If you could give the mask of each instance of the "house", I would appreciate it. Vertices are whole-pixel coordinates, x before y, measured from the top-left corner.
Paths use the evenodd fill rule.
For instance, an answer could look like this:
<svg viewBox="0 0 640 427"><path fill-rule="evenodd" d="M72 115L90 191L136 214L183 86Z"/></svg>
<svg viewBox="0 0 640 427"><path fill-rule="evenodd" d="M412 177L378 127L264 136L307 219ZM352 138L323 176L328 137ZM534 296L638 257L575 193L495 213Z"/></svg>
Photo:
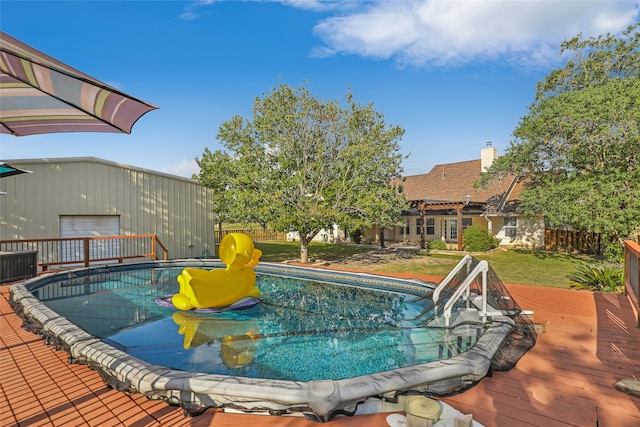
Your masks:
<svg viewBox="0 0 640 427"><path fill-rule="evenodd" d="M34 173L11 176L0 179L0 191L7 193L0 196L0 239L7 240L97 236L155 234L167 249L170 258L190 258L215 253L213 201L213 191L190 179L91 157L43 159L7 160L13 166L29 170Z"/></svg>
<svg viewBox="0 0 640 427"><path fill-rule="evenodd" d="M399 184L403 186L404 193L411 207L402 214L402 226L384 230L385 241L419 245L424 241L440 239L461 250L463 246L462 238L465 229L472 225L479 225L487 229L489 233L500 239L500 246L537 248L544 247L544 219L525 219L517 214L518 198L523 186L516 177L510 176L494 182L485 188L476 188L474 184L480 179L482 172L486 170L497 157L497 150L489 142L486 148L481 150L481 159L437 165L427 174L408 176Z"/></svg>

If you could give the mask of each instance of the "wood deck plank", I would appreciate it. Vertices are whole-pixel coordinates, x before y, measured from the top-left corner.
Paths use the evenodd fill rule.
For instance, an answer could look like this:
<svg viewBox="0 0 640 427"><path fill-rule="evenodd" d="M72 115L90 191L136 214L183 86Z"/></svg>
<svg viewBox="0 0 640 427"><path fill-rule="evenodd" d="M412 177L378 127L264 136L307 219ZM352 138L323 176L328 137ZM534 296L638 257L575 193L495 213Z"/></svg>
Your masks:
<svg viewBox="0 0 640 427"><path fill-rule="evenodd" d="M545 326L547 332L539 334L536 346L525 355L511 371L496 372L465 392L442 400L464 413L472 413L475 419L487 427L580 426L621 427L640 425L640 399L616 390L615 383L621 379L640 376L640 330L636 325L632 310L626 296L520 285L506 285L521 308L534 310L534 322ZM211 408L199 417L185 418L180 409L159 401L150 401L141 395L129 396L106 387L97 373L82 365L68 365L66 353L46 346L40 338L22 329L21 322L8 305L9 286L3 284L0 288L0 424L8 425L71 425L79 419L86 425L169 426L269 426L310 427L319 424L300 418L225 413ZM387 426L385 413L369 416L341 417L327 424L336 427ZM433 280L417 275L411 275L424 280Z"/></svg>

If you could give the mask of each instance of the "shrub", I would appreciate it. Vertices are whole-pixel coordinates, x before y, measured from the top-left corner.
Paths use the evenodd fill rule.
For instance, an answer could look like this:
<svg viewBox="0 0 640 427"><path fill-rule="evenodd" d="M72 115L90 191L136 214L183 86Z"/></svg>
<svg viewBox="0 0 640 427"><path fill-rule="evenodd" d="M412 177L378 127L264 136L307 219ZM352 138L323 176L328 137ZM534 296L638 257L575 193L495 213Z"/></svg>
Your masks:
<svg viewBox="0 0 640 427"><path fill-rule="evenodd" d="M361 233L360 229L356 229L349 232L351 240L351 241L357 244L360 244L362 239L362 231Z"/></svg>
<svg viewBox="0 0 640 427"><path fill-rule="evenodd" d="M434 240L433 240L426 242L428 243L427 247L429 248L427 249L438 250L444 250L448 249L445 241L438 239Z"/></svg>
<svg viewBox="0 0 640 427"><path fill-rule="evenodd" d="M576 271L566 277L573 282L570 286L574 288L591 290L603 292L621 292L624 286L624 272L621 267L609 266L591 266L587 264L583 264L576 267Z"/></svg>
<svg viewBox="0 0 640 427"><path fill-rule="evenodd" d="M463 237L463 241L467 251L474 252L484 252L498 247L500 240L491 236L485 228L481 226L475 225L467 228L464 233Z"/></svg>
<svg viewBox="0 0 640 427"><path fill-rule="evenodd" d="M624 246L618 242L608 243L604 251L604 257L609 261L615 263L620 263L620 264L624 263Z"/></svg>

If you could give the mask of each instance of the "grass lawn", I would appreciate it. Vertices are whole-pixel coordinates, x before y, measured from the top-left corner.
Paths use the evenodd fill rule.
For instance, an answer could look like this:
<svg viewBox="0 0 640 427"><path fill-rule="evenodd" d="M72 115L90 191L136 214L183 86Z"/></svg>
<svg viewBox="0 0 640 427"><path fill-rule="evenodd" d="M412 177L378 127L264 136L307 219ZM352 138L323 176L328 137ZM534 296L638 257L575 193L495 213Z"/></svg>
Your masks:
<svg viewBox="0 0 640 427"><path fill-rule="evenodd" d="M372 271L384 272L395 273L393 272L412 273L439 276L446 276L462 258L462 255L433 254L429 255L425 254L416 254L411 262L392 262L385 264L373 266Z"/></svg>
<svg viewBox="0 0 640 427"><path fill-rule="evenodd" d="M288 260L300 260L300 242L269 241L271 242L256 242L255 247L261 250L264 254L259 260L267 262L282 262ZM309 249L309 259L317 258L327 261L332 261L355 254L369 251L373 248L366 246L348 245L344 245L325 243L311 242Z"/></svg>
<svg viewBox="0 0 640 427"><path fill-rule="evenodd" d="M569 288L570 283L567 275L573 272L577 265L587 263L599 263L599 261L586 256L528 250L506 250L474 256L480 260L486 260L504 283L525 284L554 287ZM422 257L427 259L431 262L420 264L406 265L391 263L380 267L377 271L394 272L411 272L441 276L446 275L457 263L464 256L460 255L436 254L419 254L415 257Z"/></svg>
<svg viewBox="0 0 640 427"><path fill-rule="evenodd" d="M588 263L600 263L600 261L588 256L557 253L541 251L523 250L506 250L476 257L481 260L487 260L504 283L528 284L555 287L569 288L569 282L567 275L574 272L577 265Z"/></svg>
<svg viewBox="0 0 640 427"><path fill-rule="evenodd" d="M487 261L504 283L528 284L532 285L569 288L569 281L566 276L574 271L575 267L582 263L599 263L599 261L586 256L527 250L507 250L474 256L478 259ZM404 272L440 276L445 276L457 263L464 255L452 254L433 254L419 253L409 262L403 261L391 262L370 267L371 272ZM312 242L309 249L309 259L317 258L328 261L334 261L358 253L363 253L373 249L368 246L327 244ZM262 261L273 262L281 262L287 260L299 259L299 242L257 242L256 247L263 251Z"/></svg>

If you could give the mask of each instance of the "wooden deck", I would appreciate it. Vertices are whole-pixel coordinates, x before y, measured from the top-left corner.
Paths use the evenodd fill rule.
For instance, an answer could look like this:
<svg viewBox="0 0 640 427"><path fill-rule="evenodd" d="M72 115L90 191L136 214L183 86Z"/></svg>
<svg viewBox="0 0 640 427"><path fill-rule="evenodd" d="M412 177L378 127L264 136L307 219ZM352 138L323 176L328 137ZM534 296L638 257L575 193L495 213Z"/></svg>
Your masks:
<svg viewBox="0 0 640 427"><path fill-rule="evenodd" d="M615 383L626 378L640 379L640 329L636 328L631 305L625 296L519 285L506 285L521 307L535 311L535 322L547 330L539 334L536 346L525 355L513 370L494 373L466 392L444 399L450 405L464 413L472 413L477 421L488 427L495 426L570 426L631 427L640 426L640 399L616 390ZM129 395L107 388L97 373L85 366L67 364L67 354L47 346L41 338L22 329L21 322L8 305L9 285L1 285L0 293L0 426L253 426L276 426L307 427L320 425L300 418L223 413L218 410L209 410L199 417L185 418L180 409L159 401L150 401L141 394ZM385 414L337 418L327 425L338 427L365 427L387 426ZM410 275L429 280L425 276Z"/></svg>

